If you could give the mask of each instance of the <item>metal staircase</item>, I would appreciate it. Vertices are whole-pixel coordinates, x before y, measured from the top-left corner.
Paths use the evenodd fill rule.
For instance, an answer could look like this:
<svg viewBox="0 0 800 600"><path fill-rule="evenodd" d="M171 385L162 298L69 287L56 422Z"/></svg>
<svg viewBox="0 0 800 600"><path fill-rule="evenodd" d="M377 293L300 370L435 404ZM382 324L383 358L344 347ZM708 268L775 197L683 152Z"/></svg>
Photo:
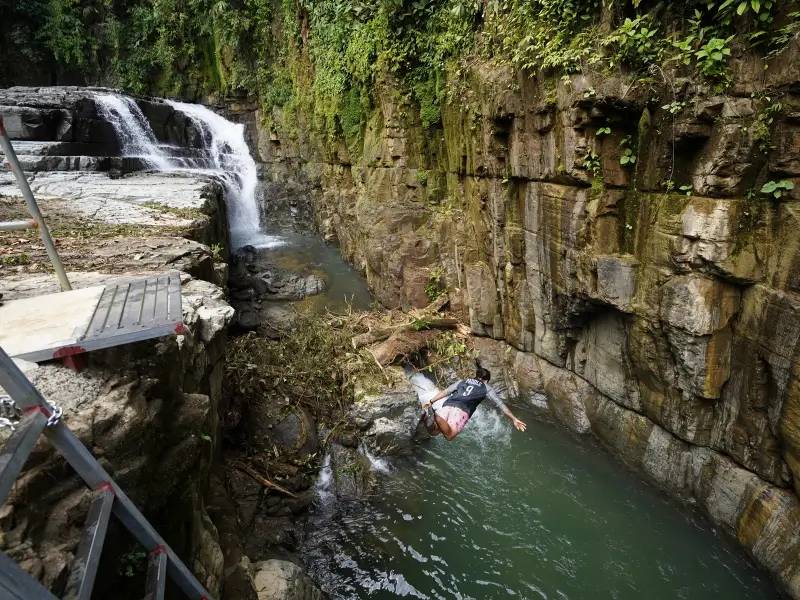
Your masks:
<svg viewBox="0 0 800 600"><path fill-rule="evenodd" d="M65 600L87 600L91 597L110 517L112 513L149 552L144 600L162 600L164 596L167 576L192 600L212 600L209 594L85 447L61 420L61 410L48 403L7 354L0 347L0 385L11 399L4 402L5 407L16 411L20 419L0 454L0 506L4 503L34 446L42 433L94 492L86 523L66 587ZM57 598L6 555L0 551L0 597L4 600L54 600Z"/></svg>

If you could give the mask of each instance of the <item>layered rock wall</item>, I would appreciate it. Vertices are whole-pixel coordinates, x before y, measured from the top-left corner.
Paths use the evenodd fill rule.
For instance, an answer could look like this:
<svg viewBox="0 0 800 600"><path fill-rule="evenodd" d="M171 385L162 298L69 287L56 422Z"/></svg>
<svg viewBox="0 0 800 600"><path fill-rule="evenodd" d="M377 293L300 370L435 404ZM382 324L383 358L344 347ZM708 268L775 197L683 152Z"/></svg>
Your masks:
<svg viewBox="0 0 800 600"><path fill-rule="evenodd" d="M470 63L461 98L445 107L442 128L424 131L387 81L358 148L309 144L305 172L321 172L318 189L312 188L319 226L366 275L373 293L388 307L427 305L432 284L438 281L476 333L508 344L494 362L514 374L515 389L540 403L544 393L550 414L575 431L595 434L616 454L674 495L696 504L734 535L794 598L800 598L800 397L797 384L800 359L797 218L800 201L800 84L795 67L800 51L796 43L768 64L754 58L736 64L734 82L724 95L716 95L708 85L663 73L663 81L642 83L606 74L572 76L567 84L478 62ZM261 132L260 155L273 173L291 168L302 146L271 131ZM766 182L792 181L795 188L778 198L759 192ZM782 105L769 126L764 112L778 100ZM636 160L623 165L620 159L629 148ZM272 123L280 123L281 113L275 108Z"/></svg>

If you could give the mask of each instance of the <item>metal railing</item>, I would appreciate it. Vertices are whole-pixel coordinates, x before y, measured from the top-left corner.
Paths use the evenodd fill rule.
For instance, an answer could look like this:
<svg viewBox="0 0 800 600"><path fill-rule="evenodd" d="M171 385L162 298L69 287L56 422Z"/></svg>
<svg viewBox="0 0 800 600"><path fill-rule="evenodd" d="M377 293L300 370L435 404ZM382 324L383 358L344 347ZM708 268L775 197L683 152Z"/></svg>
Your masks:
<svg viewBox="0 0 800 600"><path fill-rule="evenodd" d="M42 433L93 491L93 496L84 530L67 583L65 600L90 600L111 513L117 518L149 553L144 600L162 600L168 576L192 600L211 599L210 595L155 530L92 455L61 419L61 411L49 403L25 376L4 350L0 347L0 384L12 401L5 404L15 406L21 417L10 438L0 452L0 506L4 503L35 444ZM4 600L54 600L57 598L7 556L0 551L0 597Z"/></svg>
<svg viewBox="0 0 800 600"><path fill-rule="evenodd" d="M15 177L25 199L28 211L33 218L32 220L20 221L0 222L0 230L6 230L32 228L38 227L48 256L57 274L62 290L67 291L72 290L71 286L44 219L33 195L32 191L5 129L2 116L0 116L0 143L11 170Z"/></svg>

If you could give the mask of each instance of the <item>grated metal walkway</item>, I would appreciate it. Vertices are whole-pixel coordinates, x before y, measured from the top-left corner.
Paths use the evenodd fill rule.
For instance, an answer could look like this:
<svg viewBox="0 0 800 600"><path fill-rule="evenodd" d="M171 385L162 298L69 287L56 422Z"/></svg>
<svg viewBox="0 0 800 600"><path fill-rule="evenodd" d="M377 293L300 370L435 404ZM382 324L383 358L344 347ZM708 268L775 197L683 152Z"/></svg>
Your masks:
<svg viewBox="0 0 800 600"><path fill-rule="evenodd" d="M166 275L143 278L125 283L74 290L55 294L5 302L0 308L0 344L11 357L38 362L183 332L179 272L172 272Z"/></svg>

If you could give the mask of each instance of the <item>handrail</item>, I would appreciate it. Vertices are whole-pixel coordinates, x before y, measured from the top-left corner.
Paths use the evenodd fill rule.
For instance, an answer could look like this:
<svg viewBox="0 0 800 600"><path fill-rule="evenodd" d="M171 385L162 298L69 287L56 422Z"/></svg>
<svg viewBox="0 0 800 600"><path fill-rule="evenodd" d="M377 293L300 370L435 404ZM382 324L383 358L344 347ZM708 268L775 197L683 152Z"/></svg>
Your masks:
<svg viewBox="0 0 800 600"><path fill-rule="evenodd" d="M0 116L0 143L13 173L25 199L29 213L38 224L46 251L59 279L63 291L68 291L72 288L43 217L21 166L5 129L2 116Z"/></svg>

